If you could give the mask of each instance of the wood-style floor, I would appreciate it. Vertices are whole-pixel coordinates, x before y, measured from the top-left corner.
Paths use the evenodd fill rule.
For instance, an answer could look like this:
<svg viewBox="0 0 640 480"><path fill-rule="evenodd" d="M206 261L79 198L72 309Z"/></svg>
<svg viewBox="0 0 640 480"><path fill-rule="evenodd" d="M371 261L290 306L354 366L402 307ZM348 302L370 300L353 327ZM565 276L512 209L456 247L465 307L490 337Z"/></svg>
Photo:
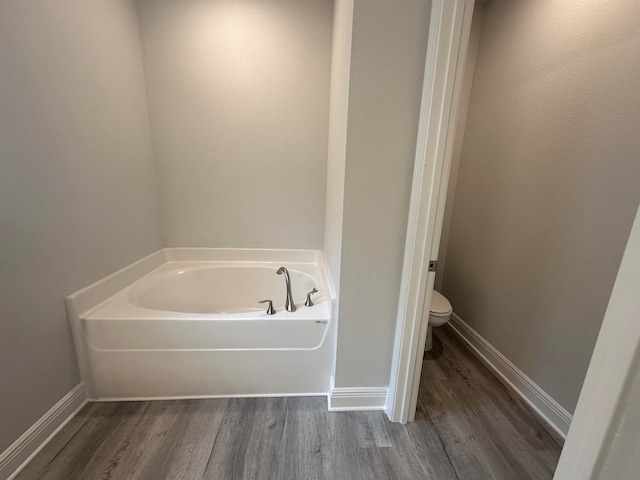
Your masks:
<svg viewBox="0 0 640 480"><path fill-rule="evenodd" d="M87 405L33 460L16 479L21 480L43 479L122 480L128 479L171 480L212 479L359 480L426 479L443 480L456 479L491 480L551 479L561 449L521 402L513 397L446 327L438 329L434 350L425 356L416 422L405 425L391 423L382 412L327 413L325 397L186 400L177 401L97 403Z"/></svg>

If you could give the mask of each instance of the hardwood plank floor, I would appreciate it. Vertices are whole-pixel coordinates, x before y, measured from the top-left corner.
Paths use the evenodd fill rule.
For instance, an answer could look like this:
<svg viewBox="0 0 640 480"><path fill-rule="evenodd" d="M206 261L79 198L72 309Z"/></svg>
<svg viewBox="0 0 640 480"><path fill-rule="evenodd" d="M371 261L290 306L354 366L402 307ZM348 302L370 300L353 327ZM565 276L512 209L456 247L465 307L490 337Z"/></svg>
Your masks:
<svg viewBox="0 0 640 480"><path fill-rule="evenodd" d="M425 355L418 405L418 411L429 419L439 436L458 477L462 479L552 479L561 449L524 403L509 390L478 360L449 328L438 328L434 349Z"/></svg>
<svg viewBox="0 0 640 480"><path fill-rule="evenodd" d="M231 479L334 480L451 479L534 480L551 479L560 454L560 448L521 401L513 396L466 348L446 327L436 331L434 351L425 354L416 421L408 425L394 424L381 412L327 413L326 399L317 397L189 400L153 402L90 403L48 444L18 476L17 480L124 479L175 480Z"/></svg>

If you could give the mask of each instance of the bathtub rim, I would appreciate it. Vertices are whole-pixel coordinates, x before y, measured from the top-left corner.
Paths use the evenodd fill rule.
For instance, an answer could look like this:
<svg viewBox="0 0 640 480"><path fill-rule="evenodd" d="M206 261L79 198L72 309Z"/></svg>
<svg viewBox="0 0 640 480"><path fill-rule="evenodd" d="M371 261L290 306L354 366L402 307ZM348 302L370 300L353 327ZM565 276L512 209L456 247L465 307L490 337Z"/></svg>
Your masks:
<svg viewBox="0 0 640 480"><path fill-rule="evenodd" d="M65 301L67 308L72 307L73 313L79 316L85 315L122 290L168 263L181 262L260 262L279 263L283 262L302 263L317 263L323 281L327 287L329 300L336 300L336 291L327 265L326 256L323 250L287 249L231 248L187 247L164 247L66 296ZM268 255L284 255L276 260Z"/></svg>

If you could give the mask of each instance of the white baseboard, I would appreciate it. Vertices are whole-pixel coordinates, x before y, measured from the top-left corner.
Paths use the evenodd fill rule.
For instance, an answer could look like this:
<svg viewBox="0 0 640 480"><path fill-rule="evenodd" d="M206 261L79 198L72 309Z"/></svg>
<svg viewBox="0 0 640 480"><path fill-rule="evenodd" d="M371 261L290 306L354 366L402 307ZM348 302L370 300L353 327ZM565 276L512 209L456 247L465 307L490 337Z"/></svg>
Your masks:
<svg viewBox="0 0 640 480"><path fill-rule="evenodd" d="M81 382L49 410L6 450L0 454L0 480L12 480L31 460L77 413L87 402L87 396L84 386Z"/></svg>
<svg viewBox="0 0 640 480"><path fill-rule="evenodd" d="M328 410L336 412L339 411L360 411L385 410L387 401L388 391L388 387L334 387L332 382L330 391L328 397Z"/></svg>
<svg viewBox="0 0 640 480"><path fill-rule="evenodd" d="M566 438L572 419L572 415L518 368L457 315L453 313L449 324L455 333L461 337L490 369L494 371L511 389L525 401L556 434L562 441Z"/></svg>

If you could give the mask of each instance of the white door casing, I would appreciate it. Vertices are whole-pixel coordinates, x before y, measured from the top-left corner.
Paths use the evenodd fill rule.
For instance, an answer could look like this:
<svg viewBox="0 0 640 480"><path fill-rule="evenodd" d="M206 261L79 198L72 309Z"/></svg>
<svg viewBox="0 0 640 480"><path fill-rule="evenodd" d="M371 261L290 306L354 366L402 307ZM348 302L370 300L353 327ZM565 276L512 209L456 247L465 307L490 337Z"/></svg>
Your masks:
<svg viewBox="0 0 640 480"><path fill-rule="evenodd" d="M433 0L430 21L412 190L395 337L394 349L386 411L391 420L403 423L414 420L421 369L422 350L426 338L428 313L436 273L428 271L428 262L437 258L451 161L459 101L474 4L474 0Z"/></svg>

